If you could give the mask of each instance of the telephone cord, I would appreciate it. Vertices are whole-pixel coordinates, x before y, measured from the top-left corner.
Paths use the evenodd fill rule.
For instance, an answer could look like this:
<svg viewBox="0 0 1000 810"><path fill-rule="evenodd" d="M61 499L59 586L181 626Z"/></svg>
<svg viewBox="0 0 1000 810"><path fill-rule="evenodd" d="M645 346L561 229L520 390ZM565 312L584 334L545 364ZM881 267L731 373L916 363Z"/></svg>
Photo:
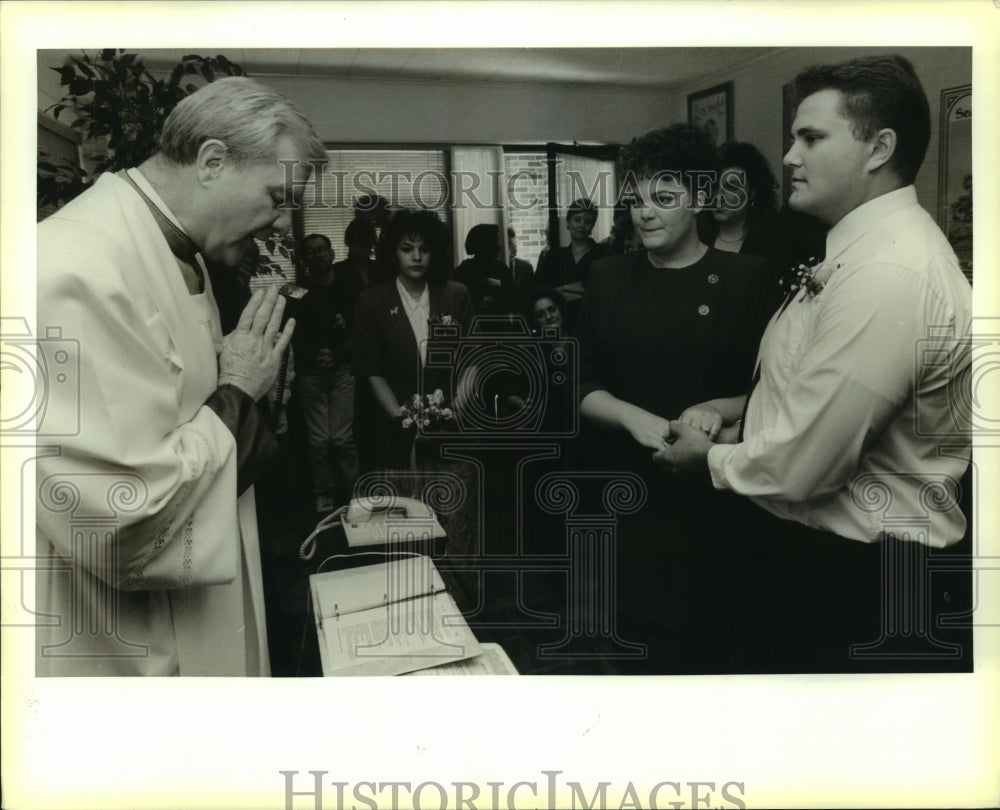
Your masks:
<svg viewBox="0 0 1000 810"><path fill-rule="evenodd" d="M317 545L317 539L319 535L335 526L342 524L344 516L347 510L347 506L343 506L322 518L308 537L303 542L300 546L298 553L299 558L304 561L311 560L315 553Z"/></svg>

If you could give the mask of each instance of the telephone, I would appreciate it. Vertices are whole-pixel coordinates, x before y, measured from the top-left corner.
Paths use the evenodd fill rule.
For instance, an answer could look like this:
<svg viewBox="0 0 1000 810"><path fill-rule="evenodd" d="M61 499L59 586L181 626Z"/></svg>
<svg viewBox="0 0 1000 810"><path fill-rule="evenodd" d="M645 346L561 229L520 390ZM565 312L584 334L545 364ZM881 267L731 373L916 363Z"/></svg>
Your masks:
<svg viewBox="0 0 1000 810"><path fill-rule="evenodd" d="M433 540L447 536L433 512L425 503L415 499L389 496L383 497L354 499L347 505L343 520L343 528L349 547L377 545L387 545L389 538L389 522L392 521L394 531L402 535L398 540ZM405 521L413 521L413 532L408 532L400 524Z"/></svg>

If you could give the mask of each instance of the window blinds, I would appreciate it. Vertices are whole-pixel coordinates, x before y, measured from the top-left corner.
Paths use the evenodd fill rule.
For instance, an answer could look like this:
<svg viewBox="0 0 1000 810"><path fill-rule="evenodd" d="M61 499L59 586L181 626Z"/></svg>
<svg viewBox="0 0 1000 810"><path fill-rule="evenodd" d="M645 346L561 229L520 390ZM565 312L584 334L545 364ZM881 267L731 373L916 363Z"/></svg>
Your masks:
<svg viewBox="0 0 1000 810"><path fill-rule="evenodd" d="M303 202L304 234L319 233L330 238L338 261L346 257L346 247L342 237L354 214L355 201L368 195L379 194L394 207L435 209L444 222L450 222L446 156L443 150L328 150L328 161L322 175L304 189Z"/></svg>

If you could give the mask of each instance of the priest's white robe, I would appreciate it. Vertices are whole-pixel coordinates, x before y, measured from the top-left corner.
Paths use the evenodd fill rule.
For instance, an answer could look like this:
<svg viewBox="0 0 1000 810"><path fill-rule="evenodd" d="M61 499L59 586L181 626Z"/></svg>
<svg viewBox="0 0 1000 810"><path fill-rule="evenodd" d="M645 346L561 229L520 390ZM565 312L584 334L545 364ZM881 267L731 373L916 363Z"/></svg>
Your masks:
<svg viewBox="0 0 1000 810"><path fill-rule="evenodd" d="M68 353L57 367L71 372L60 379L54 363L50 369L44 424L75 435L38 436L36 538L39 567L36 578L36 672L40 675L269 675L260 558L252 487L237 498L236 440L206 401L216 390L221 333L218 313L206 275L206 292L192 296L165 239L142 197L122 178L106 173L91 188L38 226L37 318L39 334Z"/></svg>

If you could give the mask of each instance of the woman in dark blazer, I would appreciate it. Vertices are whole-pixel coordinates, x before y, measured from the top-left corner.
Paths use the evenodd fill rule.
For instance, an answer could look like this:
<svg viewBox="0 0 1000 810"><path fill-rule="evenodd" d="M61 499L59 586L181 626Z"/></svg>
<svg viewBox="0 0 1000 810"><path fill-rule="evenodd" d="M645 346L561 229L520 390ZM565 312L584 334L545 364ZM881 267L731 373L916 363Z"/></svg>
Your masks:
<svg viewBox="0 0 1000 810"><path fill-rule="evenodd" d="M463 285L447 280L449 231L432 211L399 211L383 230L377 249L377 260L384 277L393 280L365 290L358 297L355 319L353 371L357 381L356 428L361 469L409 469L415 430L402 428L402 407L416 394L428 394L440 387L449 406L453 399L452 370L446 366L427 368L427 344L433 324L456 325L462 335L468 335L474 311L470 295Z"/></svg>

